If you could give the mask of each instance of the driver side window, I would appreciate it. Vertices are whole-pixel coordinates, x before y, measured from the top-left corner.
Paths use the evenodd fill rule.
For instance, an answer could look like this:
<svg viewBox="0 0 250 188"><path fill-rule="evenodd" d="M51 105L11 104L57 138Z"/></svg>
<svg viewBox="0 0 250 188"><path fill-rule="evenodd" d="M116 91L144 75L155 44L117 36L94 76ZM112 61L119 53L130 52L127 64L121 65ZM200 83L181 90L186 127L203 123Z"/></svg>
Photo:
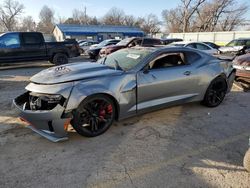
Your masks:
<svg viewBox="0 0 250 188"><path fill-rule="evenodd" d="M20 43L19 34L15 33L9 33L11 34L7 34L1 37L0 40L0 48L18 48L20 47Z"/></svg>
<svg viewBox="0 0 250 188"><path fill-rule="evenodd" d="M159 69L171 67L180 66L187 64L185 62L184 54L182 53L172 53L170 54L164 54L161 56L157 58L149 63L149 69Z"/></svg>

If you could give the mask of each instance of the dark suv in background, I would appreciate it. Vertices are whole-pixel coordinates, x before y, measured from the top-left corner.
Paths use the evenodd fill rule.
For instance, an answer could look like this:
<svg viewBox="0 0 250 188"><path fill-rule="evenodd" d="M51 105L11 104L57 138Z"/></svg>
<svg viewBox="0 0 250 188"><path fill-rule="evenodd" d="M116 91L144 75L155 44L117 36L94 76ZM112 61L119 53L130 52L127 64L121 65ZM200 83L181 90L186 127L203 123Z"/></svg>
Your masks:
<svg viewBox="0 0 250 188"><path fill-rule="evenodd" d="M9 33L4 33L0 35L0 63L12 62L11 63L15 62L26 61L47 60L54 64L58 65L68 63L68 58L75 57L80 55L79 51L79 47L78 43L74 40L62 42L45 42L45 40L42 33L36 32L7 32Z"/></svg>

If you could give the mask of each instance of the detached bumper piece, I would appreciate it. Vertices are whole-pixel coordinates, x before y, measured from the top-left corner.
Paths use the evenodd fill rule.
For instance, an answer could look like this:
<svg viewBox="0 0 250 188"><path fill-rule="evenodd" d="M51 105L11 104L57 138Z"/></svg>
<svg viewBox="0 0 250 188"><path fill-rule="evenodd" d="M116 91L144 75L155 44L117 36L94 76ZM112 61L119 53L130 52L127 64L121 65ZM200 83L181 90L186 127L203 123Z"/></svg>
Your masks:
<svg viewBox="0 0 250 188"><path fill-rule="evenodd" d="M53 100L44 98L49 98L49 96L40 94L42 96L38 96L38 94L33 95L31 92L26 92L18 97L13 101L13 105L15 108L17 114L21 119L29 124L28 128L32 129L35 132L53 142L63 141L68 139L67 129L70 119L68 118L62 118L65 108L60 104L55 103L55 98L53 95L52 98ZM43 108L49 108L47 110ZM45 101L46 103L48 105L45 105Z"/></svg>

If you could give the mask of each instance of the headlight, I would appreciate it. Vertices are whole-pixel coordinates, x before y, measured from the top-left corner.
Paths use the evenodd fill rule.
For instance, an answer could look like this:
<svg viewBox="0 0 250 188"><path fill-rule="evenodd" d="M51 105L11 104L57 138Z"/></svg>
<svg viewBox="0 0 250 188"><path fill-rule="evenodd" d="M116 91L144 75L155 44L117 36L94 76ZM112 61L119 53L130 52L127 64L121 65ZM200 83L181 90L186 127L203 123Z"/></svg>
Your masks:
<svg viewBox="0 0 250 188"><path fill-rule="evenodd" d="M58 104L60 104L62 106L64 105L65 99L65 98L60 95L56 94L44 94L32 92L30 92L29 105L31 110L51 110Z"/></svg>

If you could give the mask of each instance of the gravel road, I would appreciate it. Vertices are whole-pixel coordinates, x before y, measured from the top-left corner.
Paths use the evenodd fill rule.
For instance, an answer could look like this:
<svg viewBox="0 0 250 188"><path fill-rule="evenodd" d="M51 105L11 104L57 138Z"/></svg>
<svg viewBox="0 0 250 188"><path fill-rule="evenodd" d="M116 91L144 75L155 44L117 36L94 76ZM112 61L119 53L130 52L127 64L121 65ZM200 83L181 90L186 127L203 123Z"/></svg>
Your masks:
<svg viewBox="0 0 250 188"><path fill-rule="evenodd" d="M69 140L61 143L53 143L41 137L27 128L15 115L11 109L11 103L12 99L23 92L30 76L49 66L45 64L44 66L30 67L15 69L0 70L0 181L0 187L38 187L116 187L239 187L250 187L250 174L243 169L242 162L244 154L248 147L248 138L250 134L250 93L241 91L238 87L233 88L232 92L228 94L224 102L218 108L207 108L197 103L188 104L157 111L116 123L105 134L95 138L83 138L73 131L69 132Z"/></svg>

